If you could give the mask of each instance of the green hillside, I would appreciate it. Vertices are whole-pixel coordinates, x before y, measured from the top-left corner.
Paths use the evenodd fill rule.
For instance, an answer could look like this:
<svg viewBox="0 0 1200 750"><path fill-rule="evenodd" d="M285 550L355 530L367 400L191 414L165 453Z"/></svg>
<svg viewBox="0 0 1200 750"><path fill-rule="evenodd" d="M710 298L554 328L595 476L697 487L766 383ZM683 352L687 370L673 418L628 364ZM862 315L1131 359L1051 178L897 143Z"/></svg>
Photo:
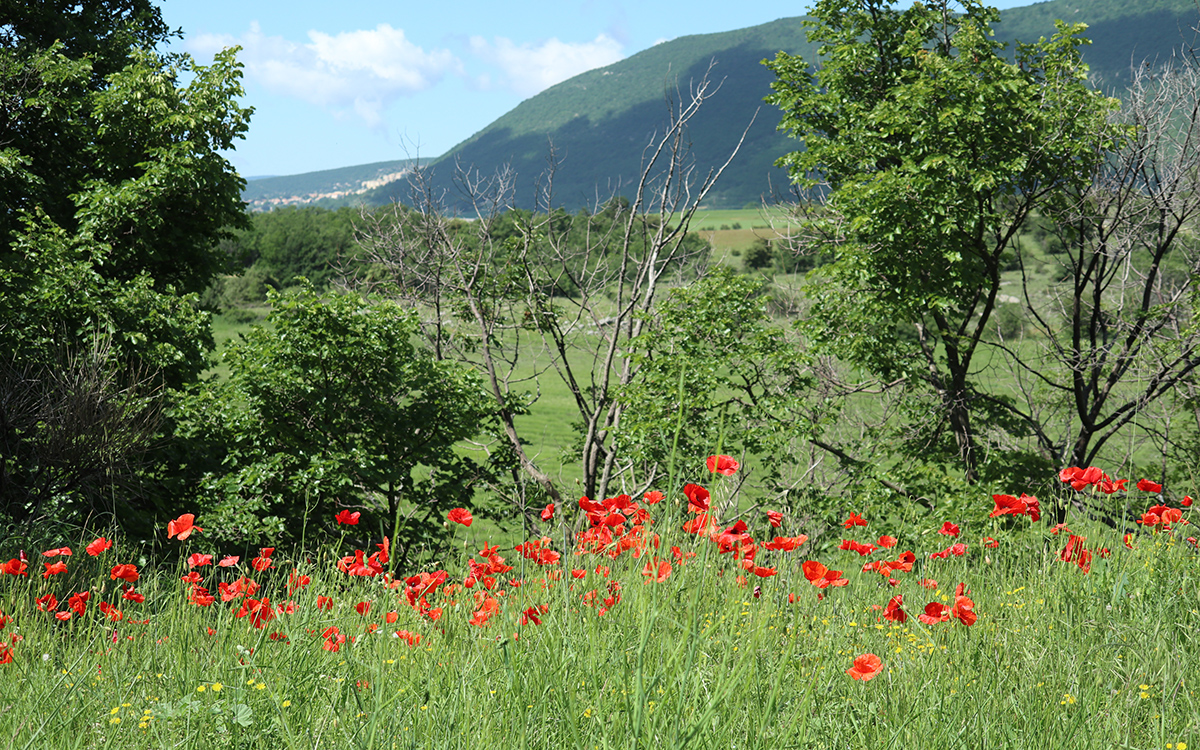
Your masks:
<svg viewBox="0 0 1200 750"><path fill-rule="evenodd" d="M518 173L517 203L526 206L533 198L533 183L545 168L550 142L562 161L555 176L555 200L568 207L588 206L639 177L644 146L666 123L665 93L686 97L690 85L702 79L712 62L711 79L722 86L692 122L689 133L698 168L704 169L723 160L758 110L758 114L735 165L711 196L710 207L736 208L755 201L766 188L767 175L780 182L785 174L771 163L789 148L789 140L775 131L779 114L762 102L773 76L760 62L783 48L811 55L800 17L729 32L689 36L662 43L618 63L581 74L532 97L434 162L435 177L444 183L452 175L455 162L472 165L486 175L508 161ZM398 191L384 187L373 199L395 199Z"/></svg>
<svg viewBox="0 0 1200 750"><path fill-rule="evenodd" d="M1146 60L1162 60L1183 48L1194 49L1200 40L1196 27L1200 26L1200 7L1195 0L1050 0L1046 2L1004 11L996 32L998 39L1031 41L1053 34L1055 19L1087 23L1086 35L1093 43L1083 52L1096 84L1117 94L1129 83L1131 66Z"/></svg>
<svg viewBox="0 0 1200 750"><path fill-rule="evenodd" d="M545 170L551 143L561 161L555 176L555 202L571 209L593 205L627 186L640 175L644 146L666 123L665 93L679 100L712 67L710 78L722 85L692 122L689 135L697 168L703 172L723 161L748 123L757 115L739 155L708 200L707 208L737 208L758 203L765 192L787 185L783 171L773 167L774 160L797 145L774 130L780 113L763 103L773 77L760 63L782 49L812 59L816 53L805 37L801 16L734 31L683 37L657 45L607 67L586 72L534 96L433 161L435 187L450 189L456 162L488 175L507 163L518 173L516 204L530 208L534 186ZM1200 11L1195 0L1052 0L1003 12L996 38L1030 40L1053 34L1055 18L1087 23L1092 45L1084 51L1097 85L1117 92L1128 82L1131 63L1163 58L1196 42ZM247 187L247 199L280 202L282 196L318 196L297 202L344 204L350 200L383 203L406 197L407 186L403 180L348 197L328 196L398 168L406 162L386 162L304 175L255 180Z"/></svg>

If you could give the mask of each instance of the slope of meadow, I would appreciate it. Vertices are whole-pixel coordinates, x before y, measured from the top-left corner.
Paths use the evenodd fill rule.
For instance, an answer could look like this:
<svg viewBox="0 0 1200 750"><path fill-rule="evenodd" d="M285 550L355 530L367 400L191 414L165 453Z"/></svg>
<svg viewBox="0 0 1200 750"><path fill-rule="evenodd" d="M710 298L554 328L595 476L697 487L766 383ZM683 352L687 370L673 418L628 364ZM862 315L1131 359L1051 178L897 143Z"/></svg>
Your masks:
<svg viewBox="0 0 1200 750"><path fill-rule="evenodd" d="M456 526L456 551L446 559L406 568L387 558L387 541L332 519L311 519L336 536L319 550L247 550L240 560L218 559L188 515L170 523L159 555L88 540L5 563L0 581L0 736L7 747L367 748L596 747L809 748L879 747L1132 748L1183 750L1200 741L1200 707L1196 694L1200 574L1185 498L1130 487L1125 499L1135 515L1152 506L1128 537L1069 515L1067 529L1033 523L1036 505L1027 498L984 498L967 514L923 526L867 499L847 511L842 549L816 555L791 531L796 519L755 511L742 518L726 511L733 479L712 475L711 495L692 484L684 497L614 498L562 510L515 549L494 547L476 525ZM1082 492L1097 492L1099 471L1076 481ZM1068 500L1066 488L1046 505Z"/></svg>

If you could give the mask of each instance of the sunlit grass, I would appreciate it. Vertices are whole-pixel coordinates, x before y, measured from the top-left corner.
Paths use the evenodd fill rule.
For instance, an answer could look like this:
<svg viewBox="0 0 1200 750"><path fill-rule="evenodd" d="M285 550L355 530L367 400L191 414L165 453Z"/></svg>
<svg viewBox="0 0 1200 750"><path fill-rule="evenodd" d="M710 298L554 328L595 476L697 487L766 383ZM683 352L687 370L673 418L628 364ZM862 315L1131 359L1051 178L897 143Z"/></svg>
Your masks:
<svg viewBox="0 0 1200 750"><path fill-rule="evenodd" d="M1094 554L1089 572L1061 559L1066 540L1023 518L985 520L991 501L960 522L965 557L928 558L954 540L922 529L868 555L758 549L755 564L776 569L774 577L753 576L709 540L680 531L687 503L668 502L641 506L651 515L642 535L661 534L659 549L578 555L551 542L562 561L542 566L507 547L494 575L467 570L466 560L493 565L478 554L486 542L473 528L457 530L454 556L421 569L446 569L449 577L412 606L403 577L420 571L396 571L397 581L338 572L333 549L311 554L275 552L271 569L197 567L209 590L244 575L260 583L275 617L254 628L242 596L204 608L190 602L185 565L155 569L120 543L94 560L76 542L68 573L42 578L42 556L31 553L28 576L0 576L0 610L11 619L1 631L13 660L0 666L0 743L7 747L385 748L398 747L983 747L1160 748L1200 743L1200 712L1193 675L1199 674L1200 574L1190 528L1136 535L1130 550L1113 531L1070 518ZM958 583L974 603L978 621L923 624L916 617L930 601L954 605ZM72 592L91 591L87 612L63 622L36 607L35 598L54 592L61 611ZM848 586L819 590L803 575L801 563L814 558L844 572ZM124 598L110 567L140 561L142 605ZM915 553L912 570L886 576L861 570L865 561L890 560L909 548ZM879 655L883 668L870 682L853 681L845 671L865 652ZM789 530L790 518L777 530L755 513L745 519L759 544ZM885 620L882 609L898 594L909 617L903 622ZM672 563L663 581L652 581L646 564L656 557ZM846 537L874 543L878 533L870 527L847 530ZM210 551L200 533L181 545L186 553ZM99 601L111 602L124 612L118 621L100 612ZM311 583L290 592L293 571L310 576ZM994 534L1002 543L992 550L979 541Z"/></svg>

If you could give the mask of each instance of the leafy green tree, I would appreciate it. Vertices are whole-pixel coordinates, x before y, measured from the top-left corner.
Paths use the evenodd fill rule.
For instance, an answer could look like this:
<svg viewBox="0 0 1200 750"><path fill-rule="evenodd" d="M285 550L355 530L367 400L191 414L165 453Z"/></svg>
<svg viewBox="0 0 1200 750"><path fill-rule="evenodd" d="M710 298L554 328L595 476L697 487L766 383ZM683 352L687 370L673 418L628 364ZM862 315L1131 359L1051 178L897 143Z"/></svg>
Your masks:
<svg viewBox="0 0 1200 750"><path fill-rule="evenodd" d="M775 264L774 254L771 241L764 237L756 237L750 248L746 250L743 260L744 266L747 270L756 271L772 268Z"/></svg>
<svg viewBox="0 0 1200 750"><path fill-rule="evenodd" d="M231 371L228 381L204 383L181 408L182 431L210 464L199 482L198 505L206 511L206 530L225 542L297 541L317 528L328 528L340 507L364 510L363 528L392 535L402 558L421 544L436 545L445 538L441 528L446 510L458 506L471 507L474 490L493 479L492 467L456 452L455 443L481 434L492 422L492 406L477 375L466 367L435 358L412 344L417 332L416 313L395 303L351 293L322 296L309 285L292 292L270 295L272 310L265 326L254 329L225 354Z"/></svg>
<svg viewBox="0 0 1200 750"><path fill-rule="evenodd" d="M359 216L359 210L346 207L333 210L316 207L284 207L252 215L249 228L238 236L228 249L251 267L276 279L284 286L291 285L297 276L304 277L322 289L337 273L338 266L352 256L357 247L355 240L355 221Z"/></svg>
<svg viewBox="0 0 1200 750"><path fill-rule="evenodd" d="M942 455L958 464L969 482L980 478L982 457L973 413L984 407L972 381L977 353L993 321L1004 262L1029 214L1088 184L1113 103L1087 86L1079 52L1081 26L1062 25L1052 39L1017 47L1014 61L990 35L999 13L975 0L922 2L900 12L882 0L822 0L814 7L809 36L822 44L818 67L783 52L767 64L777 75L769 101L784 110L780 127L802 141L804 147L780 159L794 180L825 203L809 224L818 244L831 250L835 261L814 273L809 286L812 306L807 328L818 351L830 352L887 380L903 379L928 416L911 425L922 455Z"/></svg>
<svg viewBox="0 0 1200 750"><path fill-rule="evenodd" d="M120 438L119 393L135 388L139 399L194 379L205 366L211 335L195 297L224 264L216 242L243 219L240 191L244 183L223 155L246 131L250 112L235 101L243 93L234 49L219 53L211 66L197 65L186 55L163 55L153 49L170 36L158 9L146 0L90 0L82 3L4 2L0 7L0 303L0 370L10 373L0 405L0 513L20 522L51 516L75 520L107 512L128 519L144 516L144 499L112 490L127 456L146 447L143 419L129 419L130 434ZM49 447L72 445L69 435L90 440L113 437L86 462L72 462ZM31 386L35 384L74 383L71 388ZM87 382L97 386L90 395L77 391ZM60 371L67 366L83 367L74 375Z"/></svg>
<svg viewBox="0 0 1200 750"><path fill-rule="evenodd" d="M635 463L640 483L649 483L673 470L685 473L704 457L717 451L738 456L749 454L772 456L759 467L757 480L771 490L779 489L776 481L792 462L786 456L807 442L809 423L801 408L813 381L799 350L783 329L771 323L766 311L767 300L762 283L719 265L690 286L672 289L656 307L650 322L629 347L639 368L639 377L619 393L625 406L614 443L616 450ZM684 476L685 481L703 481L703 474Z"/></svg>

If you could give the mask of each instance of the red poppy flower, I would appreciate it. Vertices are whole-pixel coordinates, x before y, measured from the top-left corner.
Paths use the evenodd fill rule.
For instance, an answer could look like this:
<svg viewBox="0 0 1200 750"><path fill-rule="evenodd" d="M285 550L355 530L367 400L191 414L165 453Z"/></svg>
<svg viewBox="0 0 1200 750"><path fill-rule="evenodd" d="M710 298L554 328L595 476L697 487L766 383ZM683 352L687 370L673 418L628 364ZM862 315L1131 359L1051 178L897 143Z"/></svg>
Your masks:
<svg viewBox="0 0 1200 750"><path fill-rule="evenodd" d="M530 606L522 614L519 623L523 626L528 625L531 621L536 625L541 625L541 620L539 616L541 613L539 608Z"/></svg>
<svg viewBox="0 0 1200 750"><path fill-rule="evenodd" d="M90 592L85 591L73 594L68 601L68 607L80 616L84 615L86 611L87 602L90 597Z"/></svg>
<svg viewBox="0 0 1200 750"><path fill-rule="evenodd" d="M1060 559L1065 562L1075 562L1085 575L1089 573L1092 556L1092 552L1085 547L1084 544L1086 537L1071 534L1067 544L1060 555Z"/></svg>
<svg viewBox="0 0 1200 750"><path fill-rule="evenodd" d="M844 528L849 529L855 526L867 526L867 521L854 512L851 512L848 518L843 523Z"/></svg>
<svg viewBox="0 0 1200 750"><path fill-rule="evenodd" d="M112 580L121 579L131 583L136 582L140 576L136 566L132 564L121 564L113 567L110 576Z"/></svg>
<svg viewBox="0 0 1200 750"><path fill-rule="evenodd" d="M55 557L60 555L65 556L72 556L72 550L68 547L61 547L42 552L43 556L50 557Z"/></svg>
<svg viewBox="0 0 1200 750"><path fill-rule="evenodd" d="M359 521L361 514L360 512L351 512L347 509L343 509L335 516L335 520L338 524L351 525L357 525Z"/></svg>
<svg viewBox="0 0 1200 750"><path fill-rule="evenodd" d="M968 626L974 625L978 617L974 611L974 602L967 596L960 595L955 597L955 602L950 614Z"/></svg>
<svg viewBox="0 0 1200 750"><path fill-rule="evenodd" d="M967 551L967 544L959 542L954 544L942 551L930 554L930 559L947 559L950 555L959 556L965 555Z"/></svg>
<svg viewBox="0 0 1200 750"><path fill-rule="evenodd" d="M226 556L220 560L217 564L220 567L227 567L225 568L236 566L240 560L240 556Z"/></svg>
<svg viewBox="0 0 1200 750"><path fill-rule="evenodd" d="M58 602L55 596L52 593L36 598L36 605L38 609L44 612L50 612L57 608Z"/></svg>
<svg viewBox="0 0 1200 750"><path fill-rule="evenodd" d="M123 586L122 598L137 603L144 603L145 600L145 596L139 592L135 591L132 586Z"/></svg>
<svg viewBox="0 0 1200 750"><path fill-rule="evenodd" d="M1093 554L1091 550L1085 548L1080 550L1076 556L1075 561L1077 565L1085 575L1089 573Z"/></svg>
<svg viewBox="0 0 1200 750"><path fill-rule="evenodd" d="M1096 485L1102 482L1106 477L1102 471L1096 467L1090 467L1083 469L1076 467L1070 467L1061 471L1059 475L1060 481L1071 484L1072 488L1077 491L1081 490L1091 485Z"/></svg>
<svg viewBox="0 0 1200 750"><path fill-rule="evenodd" d="M447 520L468 527L473 523L473 515L466 508L456 508L449 511L447 515Z"/></svg>
<svg viewBox="0 0 1200 750"><path fill-rule="evenodd" d="M939 534L955 537L959 536L960 532L960 528L959 526L948 521L947 520L937 532Z"/></svg>
<svg viewBox="0 0 1200 750"><path fill-rule="evenodd" d="M203 582L202 576L196 571L192 571L180 578L182 582L192 585L196 585Z"/></svg>
<svg viewBox="0 0 1200 750"><path fill-rule="evenodd" d="M645 502L652 505L661 502L664 498L664 494L659 491L655 490L644 493L644 498Z"/></svg>
<svg viewBox="0 0 1200 750"><path fill-rule="evenodd" d="M880 658L871 652L860 656L855 659L851 668L845 672L855 680L869 681L879 674L882 669L882 663Z"/></svg>
<svg viewBox="0 0 1200 750"><path fill-rule="evenodd" d="M101 611L112 621L120 621L123 617L123 612L112 605L105 601L101 601L98 606Z"/></svg>
<svg viewBox="0 0 1200 750"><path fill-rule="evenodd" d="M829 587L843 587L848 585L848 579L841 578L842 572L830 570L821 563L809 560L802 565L802 570L806 578L816 587L822 589Z"/></svg>
<svg viewBox="0 0 1200 750"><path fill-rule="evenodd" d="M1145 492L1156 493L1160 493L1162 489L1162 485L1146 479L1142 479L1137 482L1137 489Z"/></svg>
<svg viewBox="0 0 1200 750"><path fill-rule="evenodd" d="M257 629L263 629L268 623L276 618L276 611L271 607L269 598L265 597L260 600L256 600L248 597L243 602L236 616L243 617L249 614L251 625Z"/></svg>
<svg viewBox="0 0 1200 750"><path fill-rule="evenodd" d="M0 568L0 573L11 575L21 575L28 576L27 563L15 558L4 563Z"/></svg>
<svg viewBox="0 0 1200 750"><path fill-rule="evenodd" d="M777 511L765 511L770 524L773 528L778 528L781 526L783 518L782 513Z"/></svg>
<svg viewBox="0 0 1200 750"><path fill-rule="evenodd" d="M111 540L101 537L100 537L87 545L85 549L88 555L94 557L111 548L113 544Z"/></svg>
<svg viewBox="0 0 1200 750"><path fill-rule="evenodd" d="M844 550L849 550L857 552L861 556L866 556L874 552L875 548L873 545L860 543L855 540L844 540L838 548Z"/></svg>
<svg viewBox="0 0 1200 750"><path fill-rule="evenodd" d="M287 588L290 595L299 589L311 584L311 579L309 576L300 574L296 568L289 575L289 580Z"/></svg>
<svg viewBox="0 0 1200 750"><path fill-rule="evenodd" d="M1010 495L994 494L993 499L995 503L994 509L989 513L989 517L997 517L1003 515L1029 515L1034 522L1040 519L1040 503L1036 497L1023 494L1018 498Z"/></svg>
<svg viewBox="0 0 1200 750"><path fill-rule="evenodd" d="M540 516L543 521L548 521L552 520L555 512L555 507L554 503L549 503L546 507L541 513Z"/></svg>
<svg viewBox="0 0 1200 750"><path fill-rule="evenodd" d="M648 583L651 579L656 582L662 582L669 578L673 570L671 563L667 560L655 558L652 560L648 559L642 571L642 575L646 577Z"/></svg>
<svg viewBox="0 0 1200 750"><path fill-rule="evenodd" d="M685 522L681 528L687 533L694 534L707 534L709 531L716 532L717 528L715 524L710 522L710 518L708 514L702 512Z"/></svg>
<svg viewBox="0 0 1200 750"><path fill-rule="evenodd" d="M709 510L710 494L704 487L689 483L684 486L683 491L689 502L688 512L699 513Z"/></svg>
<svg viewBox="0 0 1200 750"><path fill-rule="evenodd" d="M319 610L331 610L333 607L333 601L331 597L320 595L317 596L317 606Z"/></svg>
<svg viewBox="0 0 1200 750"><path fill-rule="evenodd" d="M708 457L707 462L708 470L712 473L717 473L725 476L729 476L733 474L738 470L740 466L739 462L727 455L714 455Z"/></svg>
<svg viewBox="0 0 1200 750"><path fill-rule="evenodd" d="M204 529L194 526L194 514L187 513L172 521L168 522L168 538L177 537L179 541L185 541L194 531L198 532Z"/></svg>
<svg viewBox="0 0 1200 750"><path fill-rule="evenodd" d="M999 544L998 540L991 537L985 537L983 540L983 545L988 548L998 548Z"/></svg>
<svg viewBox="0 0 1200 750"><path fill-rule="evenodd" d="M1191 507L1193 504L1193 500L1190 496L1186 496L1180 502L1181 506L1186 507Z"/></svg>
<svg viewBox="0 0 1200 750"><path fill-rule="evenodd" d="M254 570L258 572L262 572L271 569L274 565L274 561L270 558L270 554L274 552L274 548L263 548L260 555L251 560L251 565Z"/></svg>
<svg viewBox="0 0 1200 750"><path fill-rule="evenodd" d="M930 602L918 617L921 622L930 625L949 621L951 614L951 608L944 604L937 602Z"/></svg>
<svg viewBox="0 0 1200 750"><path fill-rule="evenodd" d="M762 544L763 549L767 549L785 551L792 551L807 541L808 537L802 534L795 537L775 537L772 541Z"/></svg>
<svg viewBox="0 0 1200 750"><path fill-rule="evenodd" d="M371 606L371 602L366 601L362 601L355 605L355 610L362 616L367 616L370 610Z"/></svg>
<svg viewBox="0 0 1200 750"><path fill-rule="evenodd" d="M47 579L51 576L67 572L67 565L61 561L56 561L52 563L44 563L45 569L42 578Z"/></svg>
<svg viewBox="0 0 1200 750"><path fill-rule="evenodd" d="M897 595L890 599L883 612L883 617L888 620L893 622L902 623L906 622L908 615L902 608L903 599L903 595Z"/></svg>
<svg viewBox="0 0 1200 750"><path fill-rule="evenodd" d="M194 553L188 557L187 562L189 568L211 565L213 562L213 555Z"/></svg>

